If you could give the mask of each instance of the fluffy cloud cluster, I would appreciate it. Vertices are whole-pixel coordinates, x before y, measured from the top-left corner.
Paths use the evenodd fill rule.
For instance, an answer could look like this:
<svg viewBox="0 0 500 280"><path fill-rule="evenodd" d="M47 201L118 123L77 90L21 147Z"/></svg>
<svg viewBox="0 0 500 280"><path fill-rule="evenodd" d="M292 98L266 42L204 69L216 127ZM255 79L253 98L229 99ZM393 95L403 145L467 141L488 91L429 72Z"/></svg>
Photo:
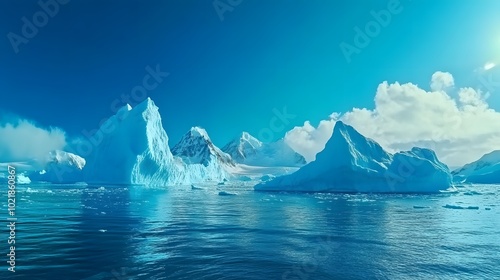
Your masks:
<svg viewBox="0 0 500 280"><path fill-rule="evenodd" d="M377 141L388 150L392 151L405 150L415 146L430 148L436 151L441 160L451 166L460 166L466 163L476 160L484 154L500 148L500 113L490 108L486 100L488 96L480 91L470 88L461 88L452 94L444 91L454 86L454 81L451 73L437 72L432 76L431 91L427 91L411 83L404 84L383 82L378 86L375 98L375 106L373 110L356 108L340 116L341 120L353 126L364 135ZM286 135L286 142L299 153L306 153L308 159L323 147L332 134L332 120L327 120L316 129L306 122L304 126L295 128ZM301 150L310 147L306 152Z"/></svg>
<svg viewBox="0 0 500 280"><path fill-rule="evenodd" d="M430 86L432 91L438 91L447 89L454 86L454 80L453 76L450 74L451 73L438 71L439 72L436 72L432 75L431 82Z"/></svg>
<svg viewBox="0 0 500 280"><path fill-rule="evenodd" d="M309 121L306 121L303 126L294 128L288 132L285 137L285 142L298 153L304 156L307 162L313 161L317 153L323 150L327 141L329 140L332 135L335 123L339 118L339 114L334 113L330 115L328 120L321 120L318 127L314 127Z"/></svg>
<svg viewBox="0 0 500 280"><path fill-rule="evenodd" d="M43 129L26 120L20 120L14 123L0 124L0 162L18 162L29 161L35 159L45 158L51 150L63 149L66 144L66 137L65 132L57 128Z"/></svg>

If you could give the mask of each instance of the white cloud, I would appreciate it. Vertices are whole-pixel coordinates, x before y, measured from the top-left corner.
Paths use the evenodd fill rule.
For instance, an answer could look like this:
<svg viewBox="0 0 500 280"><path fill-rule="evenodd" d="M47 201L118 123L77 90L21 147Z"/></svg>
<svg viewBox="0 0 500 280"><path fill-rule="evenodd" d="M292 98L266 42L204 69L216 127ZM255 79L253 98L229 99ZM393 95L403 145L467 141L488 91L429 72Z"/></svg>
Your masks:
<svg viewBox="0 0 500 280"><path fill-rule="evenodd" d="M414 146L426 147L435 150L441 160L451 166L458 166L476 160L484 154L494 150L500 150L500 113L490 108L486 100L488 95L471 88L461 88L454 94L449 94L441 90L453 85L453 77L438 71L432 78L433 90L427 91L411 83L404 84L383 82L378 87L375 98L375 110L355 108L341 116L341 120L353 126L361 133L377 141L385 148L391 151L407 150ZM287 143L308 143L300 148L312 147L310 151L304 152L291 145L297 152L311 154L316 152L319 147L324 147L325 143L324 136L332 134L333 125L313 127L307 121L303 127L297 127L287 134ZM319 134L323 137L313 137Z"/></svg>
<svg viewBox="0 0 500 280"><path fill-rule="evenodd" d="M444 90L454 86L454 79L452 75L450 73L446 72L437 71L432 75L431 82L430 87L431 85L431 90L436 91Z"/></svg>
<svg viewBox="0 0 500 280"><path fill-rule="evenodd" d="M333 113L335 114L330 115L328 120L322 120L316 129L309 121L305 122L303 126L294 128L285 134L285 142L297 152L303 156L309 162L314 160L317 153L324 149L325 144L332 135L334 125L340 115Z"/></svg>
<svg viewBox="0 0 500 280"><path fill-rule="evenodd" d="M26 120L20 120L14 123L0 124L0 162L17 162L28 161L37 158L45 158L51 150L63 149L66 144L66 137L65 132L57 128L44 129L37 126L31 122Z"/></svg>

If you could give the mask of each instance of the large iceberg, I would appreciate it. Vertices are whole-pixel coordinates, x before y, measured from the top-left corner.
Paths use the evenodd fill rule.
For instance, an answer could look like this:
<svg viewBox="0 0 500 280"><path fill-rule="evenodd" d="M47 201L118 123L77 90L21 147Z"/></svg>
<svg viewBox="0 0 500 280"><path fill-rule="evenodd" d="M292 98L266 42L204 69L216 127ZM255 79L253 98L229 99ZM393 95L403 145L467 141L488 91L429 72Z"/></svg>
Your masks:
<svg viewBox="0 0 500 280"><path fill-rule="evenodd" d="M231 141L222 148L223 151L231 156L235 162L252 166L264 166L268 167L277 166L283 166L294 167L306 165L306 162L303 156L297 153L282 139L275 142L267 143L263 143L248 133L244 131L242 134Z"/></svg>
<svg viewBox="0 0 500 280"><path fill-rule="evenodd" d="M366 192L389 193L434 193L450 188L452 184L452 177L447 166L439 161L433 151L416 147L409 151L392 154L387 152L376 142L363 136L352 127L340 121L336 123L332 137L327 143L324 150L318 154L316 160L303 167L296 172L256 185L254 190L269 191L310 191L333 192Z"/></svg>
<svg viewBox="0 0 500 280"><path fill-rule="evenodd" d="M188 184L209 181L221 181L227 177L225 170L219 165L211 165L207 166L202 163L187 164L182 158L174 157L169 148L167 134L163 128L158 108L151 99L147 99L133 108L129 104L123 107L105 123L101 127L96 134L102 137L99 145L96 145L88 157L84 170L85 182L92 183L127 184L155 185L162 186L178 184Z"/></svg>
<svg viewBox="0 0 500 280"><path fill-rule="evenodd" d="M40 159L39 162L41 162L43 166L43 170L38 170L29 174L29 178L33 181L38 182L42 181L54 183L74 183L83 181L83 175L82 171L86 163L85 159L75 154L59 150L49 152L47 159Z"/></svg>
<svg viewBox="0 0 500 280"><path fill-rule="evenodd" d="M500 150L497 150L483 156L478 160L474 162L467 164L461 168L456 170L452 172L455 181L472 183L491 184L496 184L500 183Z"/></svg>

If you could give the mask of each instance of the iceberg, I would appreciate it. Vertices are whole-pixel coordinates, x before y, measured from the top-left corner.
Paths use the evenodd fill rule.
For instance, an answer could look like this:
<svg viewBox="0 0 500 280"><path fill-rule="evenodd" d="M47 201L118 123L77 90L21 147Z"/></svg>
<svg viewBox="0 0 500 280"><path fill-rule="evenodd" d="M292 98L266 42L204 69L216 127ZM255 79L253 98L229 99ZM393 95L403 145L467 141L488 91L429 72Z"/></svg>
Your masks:
<svg viewBox="0 0 500 280"><path fill-rule="evenodd" d="M188 185L208 181L223 181L228 175L220 164L206 164L206 162L186 163L186 157L177 157L172 154L168 142L168 136L163 127L158 107L148 98L133 108L128 104L120 109L117 113L106 121L95 134L102 136L102 141L93 150L87 158L87 162L83 171L86 183L131 184L163 186L183 184Z"/></svg>
<svg viewBox="0 0 500 280"><path fill-rule="evenodd" d="M305 165L306 161L304 157L296 152L282 139L269 143L263 143L251 135L247 132L243 132L240 136L231 141L222 148L223 151L231 156L235 162L252 166L264 166L268 167L277 166L283 166L296 167Z"/></svg>
<svg viewBox="0 0 500 280"><path fill-rule="evenodd" d="M40 160L43 164L43 169L33 172L29 174L30 179L35 182L67 183L74 183L83 181L83 175L82 171L86 163L85 159L75 154L59 150L49 152L48 158Z"/></svg>
<svg viewBox="0 0 500 280"><path fill-rule="evenodd" d="M17 184L21 184L19 185L25 184L29 184L31 183L31 179L23 173L17 175Z"/></svg>
<svg viewBox="0 0 500 280"><path fill-rule="evenodd" d="M31 182L31 180L25 173L27 172L20 172L22 173L17 173L15 176L15 183L19 185L28 184L32 183ZM0 184L4 184L7 185L9 181L9 173L5 171L5 172L0 168L0 177ZM4 167L2 166L0 166L0 167Z"/></svg>
<svg viewBox="0 0 500 280"><path fill-rule="evenodd" d="M497 150L483 156L478 160L474 162L467 164L461 168L456 170L452 172L455 181L471 183L486 184L500 184L500 150Z"/></svg>
<svg viewBox="0 0 500 280"><path fill-rule="evenodd" d="M436 193L452 187L452 178L449 168L438 160L436 154L431 150L419 148L414 148L410 151L400 152L393 154L387 152L374 140L366 138L350 126L338 121L335 126L333 134L327 143L324 150L318 154L316 160L304 166L294 173L276 178L256 185L254 189L258 191L287 191L310 192L332 192L395 193Z"/></svg>

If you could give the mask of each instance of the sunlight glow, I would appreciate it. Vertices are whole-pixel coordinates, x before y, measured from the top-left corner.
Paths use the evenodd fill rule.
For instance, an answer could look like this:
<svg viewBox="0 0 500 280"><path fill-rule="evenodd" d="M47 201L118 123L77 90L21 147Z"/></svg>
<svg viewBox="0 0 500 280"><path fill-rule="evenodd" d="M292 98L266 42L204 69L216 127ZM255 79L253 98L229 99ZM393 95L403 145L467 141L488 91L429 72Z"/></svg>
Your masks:
<svg viewBox="0 0 500 280"><path fill-rule="evenodd" d="M496 64L492 62L489 62L484 65L484 70L486 70L486 71L491 69L495 67L496 65Z"/></svg>

